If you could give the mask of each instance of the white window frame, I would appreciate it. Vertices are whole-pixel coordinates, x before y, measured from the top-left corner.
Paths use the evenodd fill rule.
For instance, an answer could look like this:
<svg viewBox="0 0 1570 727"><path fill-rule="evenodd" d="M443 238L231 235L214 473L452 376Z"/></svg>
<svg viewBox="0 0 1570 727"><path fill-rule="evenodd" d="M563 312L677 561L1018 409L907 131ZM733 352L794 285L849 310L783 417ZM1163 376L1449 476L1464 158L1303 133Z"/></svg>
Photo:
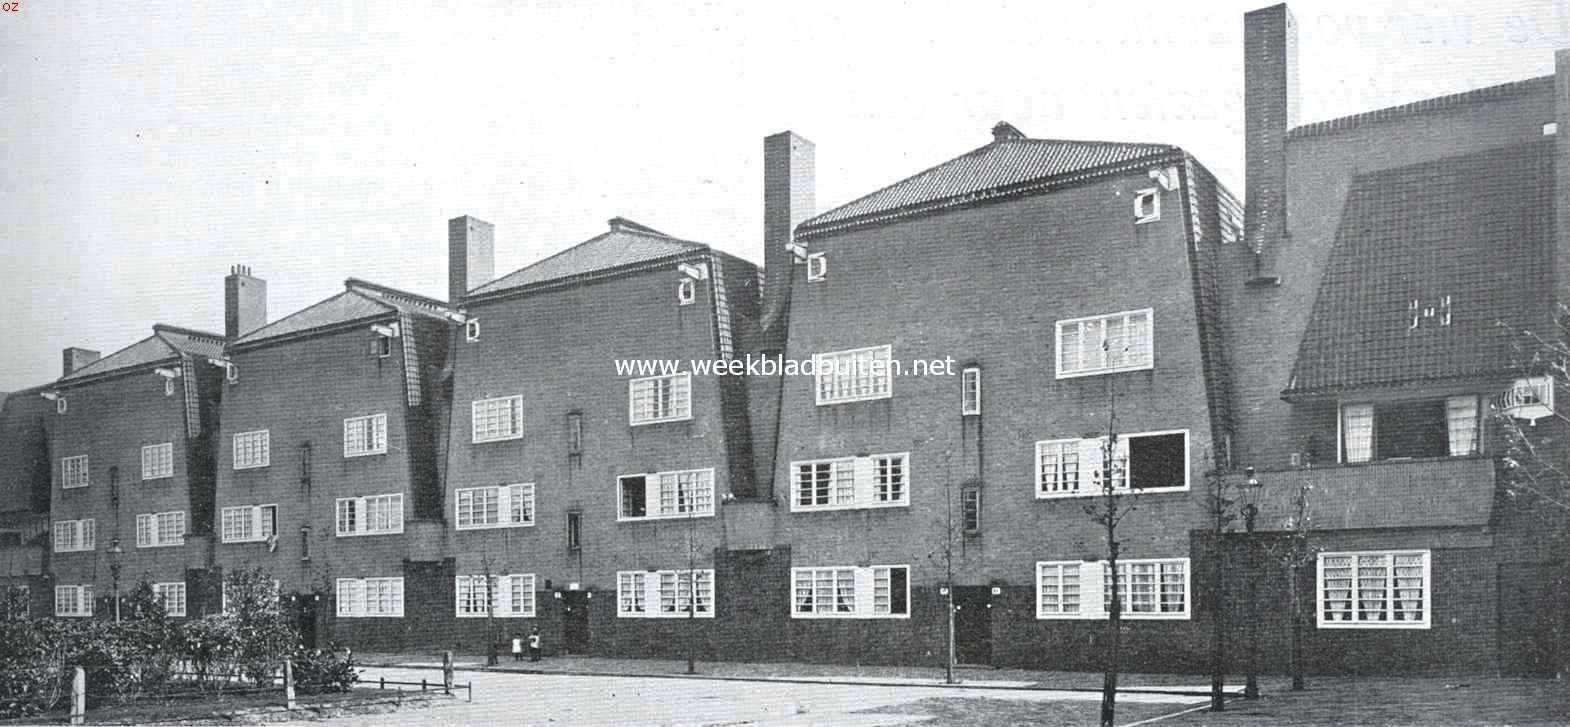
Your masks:
<svg viewBox="0 0 1570 727"><path fill-rule="evenodd" d="M522 395L509 396L475 400L471 404L471 439L474 444L522 439ZM482 433L481 423L490 419L492 415L488 412L482 412L491 407L499 408L506 407L512 426L510 432L503 432L500 428L501 419L497 418L498 427L495 433Z"/></svg>
<svg viewBox="0 0 1570 727"><path fill-rule="evenodd" d="M93 587L90 583L83 585L56 585L54 593L55 597L54 612L56 617L91 617L93 613ZM69 598L70 603L66 608L62 608L63 598Z"/></svg>
<svg viewBox="0 0 1570 727"><path fill-rule="evenodd" d="M151 584L155 596L164 607L167 615L173 617L185 617L187 613L187 587L185 582L165 582Z"/></svg>
<svg viewBox="0 0 1570 727"><path fill-rule="evenodd" d="M1134 194L1134 224L1138 225L1155 222L1161 220L1161 190L1153 187L1145 189L1137 190Z"/></svg>
<svg viewBox="0 0 1570 727"><path fill-rule="evenodd" d="M1155 360L1154 341L1154 320L1153 307L1056 321L1055 327L1055 367L1057 380L1153 369ZM1146 360L1114 366L1107 364L1107 353L1103 348L1106 338L1107 322L1122 317L1126 332L1129 324L1141 316L1144 320L1144 349L1147 354ZM1093 330L1085 326L1100 323L1100 336L1094 346L1102 354L1101 365L1066 368L1065 335L1071 330L1076 330L1082 339L1080 350L1081 363L1085 357L1083 336Z"/></svg>
<svg viewBox="0 0 1570 727"><path fill-rule="evenodd" d="M857 456L795 461L790 463L790 507L792 512L807 512L854 509L909 507L912 483L911 474L911 457L908 451ZM817 469L827 467L830 479L827 484L828 503L802 503L803 482L801 470L805 467L813 468L815 485ZM885 486L880 481L885 464L897 460L900 464L900 492L898 498L887 498L879 491ZM849 476L849 484L840 483L841 476Z"/></svg>
<svg viewBox="0 0 1570 727"><path fill-rule="evenodd" d="M1353 551L1321 552L1317 554L1315 581L1316 627L1323 629L1430 629L1433 618L1432 550L1423 549L1394 549ZM1383 612L1388 618L1394 615L1393 607L1400 599L1396 598L1396 558L1400 556L1421 556L1421 591L1422 611L1420 620L1365 620L1360 617L1359 601L1367 600L1360 598L1359 586L1364 579L1358 571L1362 557L1383 557L1385 575L1381 590L1385 595ZM1326 584L1326 559L1351 558L1351 578L1339 579L1349 581L1347 589L1333 589L1339 591L1348 591L1346 599L1334 599L1348 602L1347 619L1327 618L1326 602L1332 589Z"/></svg>
<svg viewBox="0 0 1570 727"><path fill-rule="evenodd" d="M402 618L404 614L404 577L344 578L336 579L335 596L337 617L345 618ZM369 607L379 599L372 599L372 588L378 590L387 589L389 593L388 608L385 612L379 608L374 611Z"/></svg>
<svg viewBox="0 0 1570 727"><path fill-rule="evenodd" d="M813 354L814 387L816 406L822 406L892 398L894 376L891 344ZM855 390L858 378L858 370L866 368L865 383L866 393L836 393L837 389ZM838 371L840 363L847 363L854 369L841 376ZM882 375L876 373L881 363Z"/></svg>
<svg viewBox="0 0 1570 727"><path fill-rule="evenodd" d="M820 282L826 280L828 264L825 252L817 252L808 254L806 261L806 274L808 282Z"/></svg>
<svg viewBox="0 0 1570 727"><path fill-rule="evenodd" d="M536 576L531 573L491 574L494 616L498 618L534 618L536 614ZM455 576L455 615L459 618L484 618L489 616L484 592L486 577L483 573Z"/></svg>
<svg viewBox="0 0 1570 727"><path fill-rule="evenodd" d="M1192 563L1188 557L1173 558L1119 558L1119 596L1124 603L1120 618L1127 620L1190 620L1194 611ZM1036 562L1035 597L1036 619L1041 620L1099 620L1109 618L1110 583L1108 562L1101 560L1086 561L1059 560ZM1136 566L1155 566L1155 578L1151 602L1159 609L1154 611L1132 611L1133 592L1130 587L1129 572ZM1182 565L1182 611L1161 611L1165 572L1163 566ZM1049 573L1057 577L1057 611L1045 607L1046 577ZM1074 573L1075 590L1073 596L1077 609L1069 610L1065 607L1068 593L1065 584L1069 573Z"/></svg>
<svg viewBox="0 0 1570 727"><path fill-rule="evenodd" d="M233 436L231 456L233 469L238 470L262 468L270 466L270 429L262 429L235 433ZM248 453L246 457L241 457L242 452Z"/></svg>
<svg viewBox="0 0 1570 727"><path fill-rule="evenodd" d="M343 454L345 458L385 454L387 450L387 415L382 413L347 418L343 419ZM351 447L351 442L361 446Z"/></svg>
<svg viewBox="0 0 1570 727"><path fill-rule="evenodd" d="M1485 439L1484 419L1487 415L1487 404L1476 394L1459 394L1450 396L1378 402L1370 401L1350 401L1340 403L1337 408L1336 461L1342 464L1355 464L1399 460L1382 456L1379 450L1380 435L1378 426L1379 406L1430 401L1443 402L1445 420L1446 446L1444 457L1468 457L1482 453ZM1456 433L1452 429L1452 412L1456 404L1470 404L1471 410L1470 450L1458 453L1452 447ZM1348 435L1352 433L1351 418L1366 419L1366 445L1359 450L1366 449L1366 455L1353 460ZM1361 424L1357 430L1365 429Z"/></svg>
<svg viewBox="0 0 1570 727"><path fill-rule="evenodd" d="M187 528L187 515L183 510L162 512L137 514L135 519L136 547L145 548L172 547L184 545Z"/></svg>
<svg viewBox="0 0 1570 727"><path fill-rule="evenodd" d="M1192 438L1188 429L1172 429L1119 434L1114 458L1121 465L1120 482L1114 486L1116 491L1125 494L1156 494L1188 491L1191 487L1192 469ZM1102 494L1102 487L1097 472L1103 469L1103 452L1105 437L1088 439L1054 439L1035 442L1035 490L1037 499L1049 499L1098 496ZM1129 487L1131 467L1129 441L1136 438L1179 434L1184 437L1184 472L1183 485L1179 487L1133 488ZM1072 444L1078 456L1077 463L1076 488L1070 491L1046 491L1046 471L1043 466L1043 449L1048 448L1061 448ZM1061 460L1057 472L1063 475Z"/></svg>
<svg viewBox="0 0 1570 727"><path fill-rule="evenodd" d="M672 374L637 378L628 381L628 424L634 426L692 420L692 384L690 371ZM670 389L668 410L661 414L659 404L661 400L659 395L662 383ZM648 402L648 407L641 407L639 402Z"/></svg>
<svg viewBox="0 0 1570 727"><path fill-rule="evenodd" d="M335 498L335 537L351 537L400 534L404 531L404 495L400 493L388 493L357 497ZM388 508L397 514L396 523L389 527L371 528L370 506L386 507L388 502L396 502L396 508ZM349 514L350 528L345 528L345 505L351 506L352 510Z"/></svg>
<svg viewBox="0 0 1570 727"><path fill-rule="evenodd" d="M260 505L223 507L220 512L220 535L222 543L240 543L265 542L277 533L277 504L264 504ZM271 512L272 528L271 532L266 532L264 512ZM243 530L238 525L245 522Z"/></svg>
<svg viewBox="0 0 1570 727"><path fill-rule="evenodd" d="M617 618L714 618L717 589L714 569L695 568L647 571L617 571ZM690 613L688 607L696 599L696 613ZM663 597L667 589L673 595L669 598ZM686 584L696 580L696 589Z"/></svg>
<svg viewBox="0 0 1570 727"><path fill-rule="evenodd" d="M51 529L52 549L53 553L88 552L96 549L96 524L93 518L54 521Z"/></svg>
<svg viewBox="0 0 1570 727"><path fill-rule="evenodd" d="M479 318L470 316L465 321L465 340L468 342L474 342L479 340L481 332Z"/></svg>
<svg viewBox="0 0 1570 727"><path fill-rule="evenodd" d="M961 370L961 416L981 415L982 411L982 378L980 366L967 366Z"/></svg>
<svg viewBox="0 0 1570 727"><path fill-rule="evenodd" d="M699 468L651 473L631 473L617 476L616 498L618 522L635 522L710 517L716 515L715 468ZM642 516L628 516L623 510L623 479L643 477L645 490L644 501L646 514ZM694 474L700 478L691 494L692 503L689 510L682 510L681 477ZM661 489L668 485L671 489L669 498L664 497ZM663 508L667 500L672 504L668 511Z"/></svg>
<svg viewBox="0 0 1570 727"><path fill-rule="evenodd" d="M536 488L534 483L519 483L515 484L462 488L454 490L454 522L456 530L479 530L507 528L533 527L537 519L535 494ZM482 518L484 510L476 511L476 498L487 497L493 492L496 499L496 521L492 522ZM514 505L522 502L524 519L514 519ZM469 502L465 508L465 499Z"/></svg>
<svg viewBox="0 0 1570 727"><path fill-rule="evenodd" d="M856 566L811 566L791 568L790 609L792 619L910 619L913 608L910 595L914 569L908 564L883 564L862 567ZM904 613L892 613L892 591L886 597L889 604L880 611L880 580L887 580L892 589L892 573L893 569L905 569ZM829 608L820 610L818 585L826 574L831 585L827 595ZM850 585L848 608L842 608L842 585ZM801 611L803 593L809 593L805 603L812 605L810 611Z"/></svg>
<svg viewBox="0 0 1570 727"><path fill-rule="evenodd" d="M678 284L677 297L679 306L692 305L696 299L696 281L690 278L683 278Z"/></svg>
<svg viewBox="0 0 1570 727"><path fill-rule="evenodd" d="M171 442L156 444L141 447L141 481L148 481L169 478L173 478L173 446Z"/></svg>
<svg viewBox="0 0 1570 727"><path fill-rule="evenodd" d="M83 488L91 485L89 455L77 455L61 458L61 489L68 489Z"/></svg>

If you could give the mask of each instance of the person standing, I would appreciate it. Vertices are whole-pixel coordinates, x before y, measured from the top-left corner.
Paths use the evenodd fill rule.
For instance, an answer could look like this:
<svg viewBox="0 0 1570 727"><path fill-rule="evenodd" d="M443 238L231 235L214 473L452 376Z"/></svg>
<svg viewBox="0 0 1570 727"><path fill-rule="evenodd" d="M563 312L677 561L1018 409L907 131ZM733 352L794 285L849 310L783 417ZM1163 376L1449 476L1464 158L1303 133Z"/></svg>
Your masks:
<svg viewBox="0 0 1570 727"><path fill-rule="evenodd" d="M515 661L522 661L523 653L523 640L521 634L515 634L514 638L511 641L511 650Z"/></svg>
<svg viewBox="0 0 1570 727"><path fill-rule="evenodd" d="M539 662L541 659L541 643L542 639L538 626L534 626L529 634L528 641L529 650L532 662Z"/></svg>

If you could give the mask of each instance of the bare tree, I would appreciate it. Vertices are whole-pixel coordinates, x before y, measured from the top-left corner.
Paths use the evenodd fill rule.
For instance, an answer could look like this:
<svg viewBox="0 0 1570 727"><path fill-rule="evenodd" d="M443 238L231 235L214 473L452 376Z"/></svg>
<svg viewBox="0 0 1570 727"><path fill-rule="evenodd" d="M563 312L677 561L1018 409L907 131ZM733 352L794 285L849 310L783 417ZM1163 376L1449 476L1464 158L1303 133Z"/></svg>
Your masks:
<svg viewBox="0 0 1570 727"><path fill-rule="evenodd" d="M487 666L496 666L499 661L499 651L500 641L506 637L497 628L495 616L495 604L496 578L494 571L497 563L497 559L488 545L481 559L482 570L484 581L485 608L488 639ZM473 592L472 579L470 585L471 599Z"/></svg>
<svg viewBox="0 0 1570 727"><path fill-rule="evenodd" d="M1553 398L1553 391L1521 386L1495 398L1490 414L1505 438L1505 493L1514 500L1527 502L1528 507L1560 527L1570 527L1570 471L1565 467L1563 451L1553 451L1556 442L1547 430L1563 431L1570 419L1563 405L1546 406ZM1555 329L1551 337L1500 323L1511 338L1517 366L1526 376L1543 377L1549 385L1560 391L1570 390L1570 310L1561 304L1555 319ZM1538 421L1545 417L1559 426L1539 428ZM1523 405L1534 409L1533 416L1521 417ZM1531 423L1523 427L1523 418Z"/></svg>
<svg viewBox="0 0 1570 727"><path fill-rule="evenodd" d="M1116 420L1116 392L1113 383L1108 381L1109 414L1106 437L1102 443L1100 468L1095 474L1099 481L1100 493L1093 502L1084 506L1084 511L1092 520L1104 529L1107 547L1107 576L1110 580L1110 610L1106 632L1105 660L1100 718L1101 727L1113 727L1120 655L1122 597L1118 561L1120 544L1117 538L1117 527L1134 508L1123 484L1127 468L1118 456Z"/></svg>
<svg viewBox="0 0 1570 727"><path fill-rule="evenodd" d="M955 495L952 483L951 456L945 452L943 464L944 478L943 478L945 510L943 518L935 523L943 535L938 547L927 554L928 559L941 558L944 570L943 592L946 598L945 604L947 609L946 626L946 640L945 683L956 684L955 671L957 657L956 643L954 592L955 587L954 564L956 551L960 547L961 533L957 532L964 525L956 521L954 503Z"/></svg>
<svg viewBox="0 0 1570 727"><path fill-rule="evenodd" d="M1302 569L1317 559L1317 550L1310 541L1312 517L1308 501L1309 492L1313 489L1312 484L1303 483L1294 498L1293 509L1284 524L1287 532L1286 540L1279 549L1277 555L1286 572L1289 585L1292 627L1291 640L1291 655L1292 691L1301 691L1305 689L1305 683L1302 653L1302 639L1304 623L1304 598L1301 585Z"/></svg>
<svg viewBox="0 0 1570 727"><path fill-rule="evenodd" d="M1210 517L1211 537L1211 560L1214 570L1214 581L1210 601L1210 609L1213 616L1211 701L1210 710L1219 712L1225 709L1224 693L1226 628L1225 587L1226 563L1224 543L1226 535L1237 516L1233 510L1238 501L1235 497L1236 484L1221 471L1213 467L1207 470L1205 476L1207 487L1207 510Z"/></svg>

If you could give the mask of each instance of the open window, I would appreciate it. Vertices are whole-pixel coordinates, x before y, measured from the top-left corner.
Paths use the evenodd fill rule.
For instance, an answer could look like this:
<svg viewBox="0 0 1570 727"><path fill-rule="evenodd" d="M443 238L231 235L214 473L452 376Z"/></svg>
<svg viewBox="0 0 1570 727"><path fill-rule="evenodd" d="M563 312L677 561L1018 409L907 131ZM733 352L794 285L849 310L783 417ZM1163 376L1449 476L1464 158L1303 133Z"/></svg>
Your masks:
<svg viewBox="0 0 1570 727"><path fill-rule="evenodd" d="M1161 201L1160 190L1155 187L1137 191L1135 195L1134 206L1135 224L1144 224L1159 221L1161 217Z"/></svg>
<svg viewBox="0 0 1570 727"><path fill-rule="evenodd" d="M1187 438L1184 432L1128 436L1128 471L1130 489L1142 490L1186 487L1187 481Z"/></svg>
<svg viewBox="0 0 1570 727"><path fill-rule="evenodd" d="M696 298L695 281L689 278L684 278L679 282L677 292L678 304L683 306L692 304Z"/></svg>
<svg viewBox="0 0 1570 727"><path fill-rule="evenodd" d="M619 477L620 497L620 518L641 518L647 516L646 481L645 477L641 475Z"/></svg>
<svg viewBox="0 0 1570 727"><path fill-rule="evenodd" d="M1479 452L1480 407L1476 396L1459 396L1446 398L1353 404L1344 404L1341 409L1341 460L1348 463L1468 455Z"/></svg>

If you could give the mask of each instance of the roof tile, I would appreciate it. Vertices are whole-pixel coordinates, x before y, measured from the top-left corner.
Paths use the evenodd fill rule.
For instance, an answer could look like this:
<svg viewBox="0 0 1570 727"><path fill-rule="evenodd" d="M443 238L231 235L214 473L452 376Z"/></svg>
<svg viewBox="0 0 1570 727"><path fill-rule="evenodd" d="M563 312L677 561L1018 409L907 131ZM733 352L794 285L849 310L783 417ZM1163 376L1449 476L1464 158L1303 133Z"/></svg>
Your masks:
<svg viewBox="0 0 1570 727"><path fill-rule="evenodd" d="M470 295L489 293L650 261L690 252L710 249L706 244L678 239L618 216L612 219L609 231L470 291Z"/></svg>

